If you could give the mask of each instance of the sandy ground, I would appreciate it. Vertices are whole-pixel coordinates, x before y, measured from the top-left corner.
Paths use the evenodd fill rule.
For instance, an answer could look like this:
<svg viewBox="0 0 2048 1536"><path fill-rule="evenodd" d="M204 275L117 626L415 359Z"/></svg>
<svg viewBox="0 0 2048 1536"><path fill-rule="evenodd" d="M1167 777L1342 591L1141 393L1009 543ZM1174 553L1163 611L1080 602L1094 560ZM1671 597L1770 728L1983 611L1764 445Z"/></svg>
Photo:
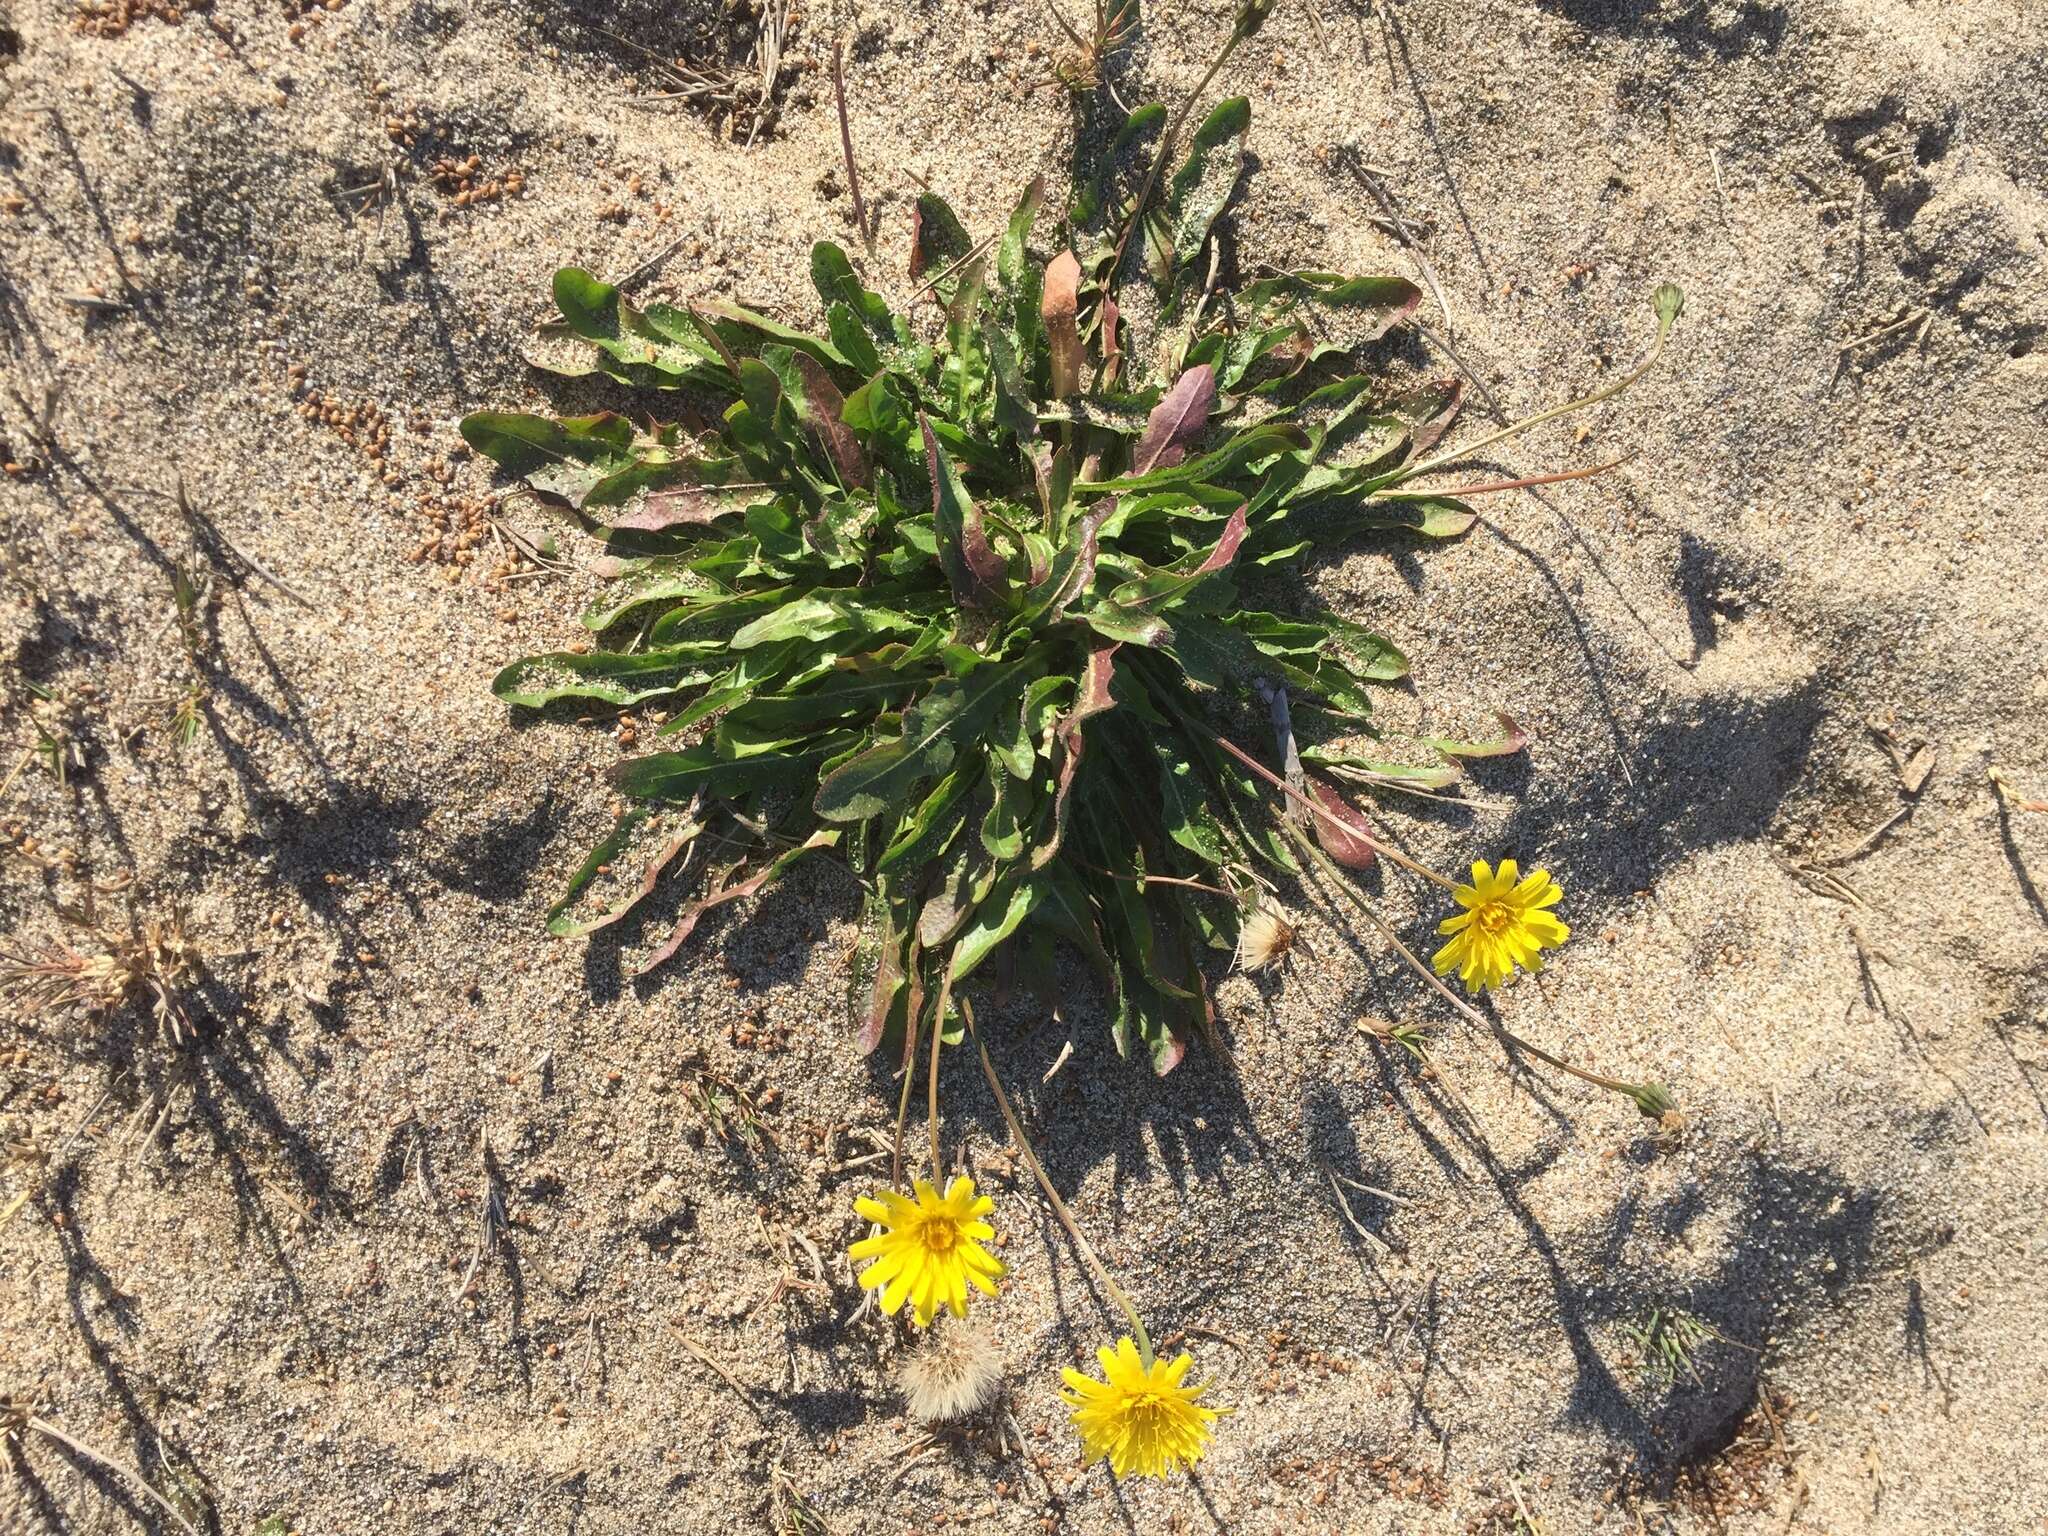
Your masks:
<svg viewBox="0 0 2048 1536"><path fill-rule="evenodd" d="M1219 82L1254 98L1254 169L1229 225L1240 262L1415 273L1356 172L1371 165L1417 228L1444 301L1422 312L1507 412L1565 399L1639 353L1657 280L1691 295L1668 365L1621 402L1517 444L1501 467L1530 472L1637 456L1608 478L1488 501L1486 522L1454 546L1367 543L1318 553L1314 588L1409 651L1417 688L1388 698L1395 723L1471 729L1510 708L1535 744L1475 776L1494 809L1385 808L1388 827L1436 861L1517 853L1558 873L1577 937L1548 975L1499 999L1509 1027L1606 1072L1667 1080L1691 1125L1663 1147L1627 1102L1510 1068L1360 937L1311 921L1307 952L1275 983L1223 982L1230 1063L1198 1050L1166 1081L1116 1059L1085 990L1056 1024L1013 1005L995 1031L1058 1182L1162 1334L1183 1334L1228 1416L1197 1479L1124 1487L1076 1462L1054 1379L1112 1328L963 1059L948 1068L949 1129L998 1201L1014 1278L991 1313L1012 1368L1005 1427L922 1444L893 1388L898 1333L864 1315L842 1251L873 1167L842 1170L894 1104L886 1066L852 1055L841 997L857 895L825 865L707 929L669 972L627 982L620 947L550 944L539 917L611 808L600 771L626 751L611 720L512 721L484 685L502 661L565 641L591 576L508 569L453 423L469 407L568 404L520 361L556 264L641 276L640 296L730 295L809 324L808 242L853 231L824 56L842 34L863 177L883 228L870 279L902 300L913 175L989 230L1033 171L1061 176L1072 136L1046 11L1030 4L825 5L799 20L781 119L752 146L659 90L648 61L571 13L670 53L723 48L712 7L219 2L210 13L16 0L0 32L0 447L5 447L4 770L51 721L76 753L64 784L33 759L7 789L0 921L12 949L47 940L92 884L104 922L182 911L207 964L204 1050L168 1052L133 1013L91 1028L10 1016L0 1028L0 1131L58 1158L9 1168L0 1193L36 1189L0 1239L0 1392L153 1483L196 1528L226 1533L788 1530L799 1497L833 1530L2031 1532L2047 1530L2048 819L1998 799L2048 798L2042 506L2048 503L2048 9L2012 0L1292 0ZM0 1492L7 1533L177 1528L119 1475L29 1429ZM1158 6L1112 77L1129 96L1188 89L1230 24L1224 6ZM1723 1333L1668 1387L1645 1377L1629 1325L1681 1306ZM1430 1084L1357 1033L1366 1013L1440 1024L1444 1081ZM195 658L176 624L176 573L211 579ZM1351 1197L1372 1242L1346 1229L1323 1168L1398 1194ZM166 494L180 478L223 542L210 558ZM1433 905L1390 881L1381 900L1420 941ZM508 1223L479 1249L479 1210L497 1189Z"/></svg>

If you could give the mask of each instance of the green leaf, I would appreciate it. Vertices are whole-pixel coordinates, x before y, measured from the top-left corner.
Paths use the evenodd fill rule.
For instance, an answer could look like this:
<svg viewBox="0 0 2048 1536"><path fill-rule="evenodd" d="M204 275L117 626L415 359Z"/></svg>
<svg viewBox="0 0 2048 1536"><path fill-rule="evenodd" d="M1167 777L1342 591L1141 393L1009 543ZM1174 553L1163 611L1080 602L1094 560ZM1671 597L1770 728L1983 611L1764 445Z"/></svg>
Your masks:
<svg viewBox="0 0 2048 1536"><path fill-rule="evenodd" d="M1268 421L1242 431L1214 451L1169 468L1159 468L1145 474L1077 484L1077 492L1127 492L1186 486L1198 482L1220 482L1260 461L1289 450L1307 447L1308 439L1299 427L1280 421Z"/></svg>
<svg viewBox="0 0 2048 1536"><path fill-rule="evenodd" d="M934 290L941 303L947 302L953 292L954 280L943 278L947 269L957 266L973 248L973 241L950 205L935 192L920 192L913 205L913 230L910 275L914 281L929 272L941 280Z"/></svg>
<svg viewBox="0 0 2048 1536"><path fill-rule="evenodd" d="M955 983L965 978L1004 942L1010 938L1039 905L1045 894L1045 886L1036 876L1020 875L999 882L953 945L949 976Z"/></svg>
<svg viewBox="0 0 2048 1536"><path fill-rule="evenodd" d="M671 388L682 383L717 383L722 373L720 354L684 316L666 308L643 313L626 300L620 290L578 267L559 269L553 280L553 297L571 331L621 367L606 370L626 383L653 383Z"/></svg>
<svg viewBox="0 0 2048 1536"><path fill-rule="evenodd" d="M979 510L967 494L928 417L920 412L933 499L933 519L939 559L957 599L967 606L985 608L995 606L1008 591L1007 565L989 544Z"/></svg>
<svg viewBox="0 0 2048 1536"><path fill-rule="evenodd" d="M976 778L966 763L960 763L942 777L917 808L903 819L875 867L880 875L897 869L916 870L943 852L953 835L960 831L961 821L953 812L960 799L969 792Z"/></svg>
<svg viewBox="0 0 2048 1536"><path fill-rule="evenodd" d="M837 744L837 738L825 738L800 752L772 752L741 759L720 758L711 742L683 749L649 754L620 763L610 772L611 783L623 793L641 799L683 800L700 791L713 795L726 795L788 781L806 771Z"/></svg>
<svg viewBox="0 0 2048 1536"><path fill-rule="evenodd" d="M1045 189L1043 178L1038 176L1029 184L1012 214L998 250L997 263L997 280L1005 291L1014 289L1026 274L1026 243L1043 202Z"/></svg>
<svg viewBox="0 0 2048 1536"><path fill-rule="evenodd" d="M734 303L714 300L701 302L698 308L710 321L718 338L738 356L757 356L765 344L778 343L808 355L818 362L841 367L850 367L849 360L830 343L780 324Z"/></svg>
<svg viewBox="0 0 2048 1536"><path fill-rule="evenodd" d="M638 464L632 423L609 412L557 421L522 413L475 412L464 418L460 428L465 441L509 473L525 478L534 488L579 508L609 478Z"/></svg>
<svg viewBox="0 0 2048 1536"><path fill-rule="evenodd" d="M998 863L1007 863L1022 856L1026 843L1027 826L1035 801L1032 783L1012 774L999 756L992 751L988 757L990 803L980 830L982 846Z"/></svg>
<svg viewBox="0 0 2048 1536"><path fill-rule="evenodd" d="M829 821L867 820L901 802L917 781L945 772L954 760L958 740L978 736L1004 701L1022 688L1023 662L985 666L965 679L943 678L904 714L902 735L861 752L821 780L813 803L818 814Z"/></svg>
<svg viewBox="0 0 2048 1536"><path fill-rule="evenodd" d="M623 707L712 680L722 669L706 664L723 653L723 645L713 642L626 654L607 652L576 653L558 652L527 657L502 669L492 681L492 692L506 703L537 708L562 698L588 698Z"/></svg>
<svg viewBox="0 0 2048 1536"><path fill-rule="evenodd" d="M1495 713L1504 733L1499 737L1481 743L1438 738L1424 738L1425 743L1448 758L1487 758L1518 754L1526 748L1529 739L1526 732L1507 712L1501 711Z"/></svg>
<svg viewBox="0 0 2048 1536"><path fill-rule="evenodd" d="M1242 171L1244 157L1243 140L1251 122L1248 98L1232 97L1220 103L1194 132L1188 157L1166 187L1163 210L1166 239L1163 249L1156 253L1153 274L1157 281L1168 279L1174 264L1191 262L1206 241L1215 222L1226 207Z"/></svg>
<svg viewBox="0 0 2048 1536"><path fill-rule="evenodd" d="M1348 526L1355 529L1393 529L1409 531L1433 538L1449 538L1464 534L1477 520L1477 515L1465 504L1451 497L1420 495L1410 496L1370 498L1357 504L1357 514L1347 519Z"/></svg>
<svg viewBox="0 0 2048 1536"><path fill-rule="evenodd" d="M659 821L646 807L635 806L620 816L611 834L597 845L572 877L563 897L546 913L546 930L555 937L580 937L620 921L652 893L669 864L705 830L703 822L688 812L677 818L673 830L660 826ZM639 879L609 904L590 916L571 917L569 911L596 878L629 861L633 850L654 839L654 847L639 871Z"/></svg>

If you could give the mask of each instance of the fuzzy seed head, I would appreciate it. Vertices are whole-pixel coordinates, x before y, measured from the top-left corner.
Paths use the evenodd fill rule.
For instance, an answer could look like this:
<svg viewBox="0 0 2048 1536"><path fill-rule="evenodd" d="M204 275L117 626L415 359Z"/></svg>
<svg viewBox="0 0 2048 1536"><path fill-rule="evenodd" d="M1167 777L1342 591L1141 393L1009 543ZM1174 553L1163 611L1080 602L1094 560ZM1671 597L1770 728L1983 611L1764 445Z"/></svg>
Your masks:
<svg viewBox="0 0 2048 1536"><path fill-rule="evenodd" d="M900 1372L900 1382L912 1416L923 1423L953 1422L975 1413L992 1401L1002 1381L1002 1361L999 1345L992 1335L978 1328L955 1324L935 1329L924 1344L911 1354Z"/></svg>
<svg viewBox="0 0 2048 1536"><path fill-rule="evenodd" d="M1297 929L1281 910L1273 906L1262 906L1242 922L1236 956L1238 967L1247 972L1263 971L1278 965L1290 951L1296 939Z"/></svg>

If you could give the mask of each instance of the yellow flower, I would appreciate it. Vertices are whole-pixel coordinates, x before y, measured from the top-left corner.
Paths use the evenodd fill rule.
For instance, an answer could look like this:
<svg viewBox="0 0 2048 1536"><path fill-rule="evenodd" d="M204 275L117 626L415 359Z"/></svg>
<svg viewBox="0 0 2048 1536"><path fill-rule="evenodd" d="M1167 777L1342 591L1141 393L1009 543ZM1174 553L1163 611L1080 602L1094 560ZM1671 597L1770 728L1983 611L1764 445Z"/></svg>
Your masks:
<svg viewBox="0 0 2048 1536"><path fill-rule="evenodd" d="M854 1201L857 1213L887 1230L851 1244L850 1258L877 1260L859 1276L863 1289L883 1288L882 1310L893 1316L909 1298L918 1325L929 1327L942 1304L964 1318L968 1283L990 1295L997 1293L994 1280L1005 1272L1004 1265L978 1245L993 1237L993 1228L980 1218L994 1209L989 1197L976 1198L971 1179L955 1177L942 1198L927 1180L915 1180L914 1199L894 1191Z"/></svg>
<svg viewBox="0 0 2048 1536"><path fill-rule="evenodd" d="M1562 890L1543 869L1520 878L1515 860L1503 860L1496 874L1484 860L1471 865L1473 884L1456 888L1455 899L1464 910L1438 924L1440 933L1453 936L1432 958L1438 976L1456 970L1469 993L1501 987L1518 964L1532 972L1542 970L1541 951L1564 944L1570 929L1547 910L1561 900Z"/></svg>
<svg viewBox="0 0 2048 1536"><path fill-rule="evenodd" d="M1069 1390L1063 1394L1089 1463L1108 1457L1117 1476L1144 1475L1162 1478L1183 1465L1192 1467L1203 1454L1219 1413L1195 1404L1205 1388L1186 1388L1180 1384L1194 1362L1186 1352L1171 1362L1155 1360L1147 1367L1131 1337L1122 1337L1114 1351L1101 1347L1097 1354L1106 1381L1098 1381L1068 1367L1062 1373Z"/></svg>

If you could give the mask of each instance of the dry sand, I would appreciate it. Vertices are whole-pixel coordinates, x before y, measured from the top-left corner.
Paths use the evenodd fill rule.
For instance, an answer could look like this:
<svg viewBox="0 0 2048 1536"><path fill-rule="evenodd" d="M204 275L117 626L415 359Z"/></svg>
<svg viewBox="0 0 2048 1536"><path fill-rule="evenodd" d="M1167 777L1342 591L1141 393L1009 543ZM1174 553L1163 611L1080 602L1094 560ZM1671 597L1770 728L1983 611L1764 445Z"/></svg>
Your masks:
<svg viewBox="0 0 2048 1536"><path fill-rule="evenodd" d="M1518 853L1558 872L1577 937L1548 975L1499 999L1509 1026L1604 1071L1670 1082L1691 1126L1662 1148L1628 1102L1512 1069L1361 938L1322 926L1277 982L1223 984L1231 1063L1198 1050L1166 1081L1116 1059L1085 991L1060 1025L1011 1007L996 1032L1060 1184L1162 1334L1184 1334L1227 1417L1198 1477L1140 1487L1078 1466L1054 1378L1114 1324L1056 1231L963 1057L949 1065L950 1131L1000 1203L1014 1278L996 1306L1023 1453L989 1433L919 1447L891 1385L899 1336L857 1305L843 1252L870 1169L835 1171L894 1104L884 1066L853 1057L840 999L856 894L826 865L707 928L669 972L630 983L618 947L550 944L539 917L611 808L600 771L625 751L609 721L512 721L485 689L497 664L570 637L587 572L500 581L488 530L466 564L443 561L492 486L454 434L466 408L556 403L520 359L558 263L621 275L679 239L640 295L728 294L809 324L808 243L853 235L826 70L795 73L781 122L750 149L656 90L648 62L559 7L351 0L334 10L241 0L78 30L58 0L15 0L0 37L0 433L5 445L4 770L32 740L29 684L54 694L84 757L64 788L34 762L9 787L0 919L13 949L58 933L51 902L122 882L146 915L181 907L210 962L216 1044L180 1064L131 1017L92 1031L9 1018L0 1037L0 1114L8 1140L70 1146L0 1241L0 1390L148 1479L210 1532L772 1530L797 1489L833 1531L1513 1531L1633 1531L2025 1533L2047 1529L2048 815L2001 807L1987 771L2048 799L2042 511L2048 492L2048 6L2021 0L1293 0L1219 82L1254 98L1254 169L1230 226L1242 262L1413 272L1353 168L1371 164L1418 226L1449 312L1423 311L1509 412L1565 399L1639 353L1657 280L1691 296L1667 365L1622 401L1518 443L1501 463L1528 472L1638 455L1611 477L1487 501L1487 522L1451 547L1366 543L1318 559L1315 589L1406 647L1416 675L1389 718L1468 730L1511 708L1535 744L1474 776L1502 811L1388 807L1388 826L1436 861ZM847 34L854 134L883 231L871 278L901 300L913 173L987 231L1034 170L1060 177L1072 131L1060 91L1026 92L1060 39L1040 6L822 4L790 44L815 62ZM0 1492L6 1532L173 1530L124 1480L30 1431ZM220 561L204 666L186 659L169 594L189 536L166 492L180 475L221 534L313 606ZM1230 24L1226 6L1158 6L1114 77L1128 97L1188 89ZM1653 1305L1682 1305L1727 1335L1668 1388L1645 1379L1627 1328ZM1354 1028L1366 1013L1441 1024L1442 1063L1484 1134ZM708 6L594 8L657 52L705 48ZM772 1142L707 1121L706 1080L750 1094ZM433 164L470 157L511 195L461 207ZM1352 1200L1385 1249L1344 1227L1321 1167L1399 1194ZM475 1257L489 1141L510 1225ZM1420 941L1434 905L1387 881L1383 904ZM1936 766L1912 797L1873 725ZM352 217L345 194L390 168L397 197ZM181 751L165 727L197 678L200 730ZM49 447L29 419L61 384Z"/></svg>

